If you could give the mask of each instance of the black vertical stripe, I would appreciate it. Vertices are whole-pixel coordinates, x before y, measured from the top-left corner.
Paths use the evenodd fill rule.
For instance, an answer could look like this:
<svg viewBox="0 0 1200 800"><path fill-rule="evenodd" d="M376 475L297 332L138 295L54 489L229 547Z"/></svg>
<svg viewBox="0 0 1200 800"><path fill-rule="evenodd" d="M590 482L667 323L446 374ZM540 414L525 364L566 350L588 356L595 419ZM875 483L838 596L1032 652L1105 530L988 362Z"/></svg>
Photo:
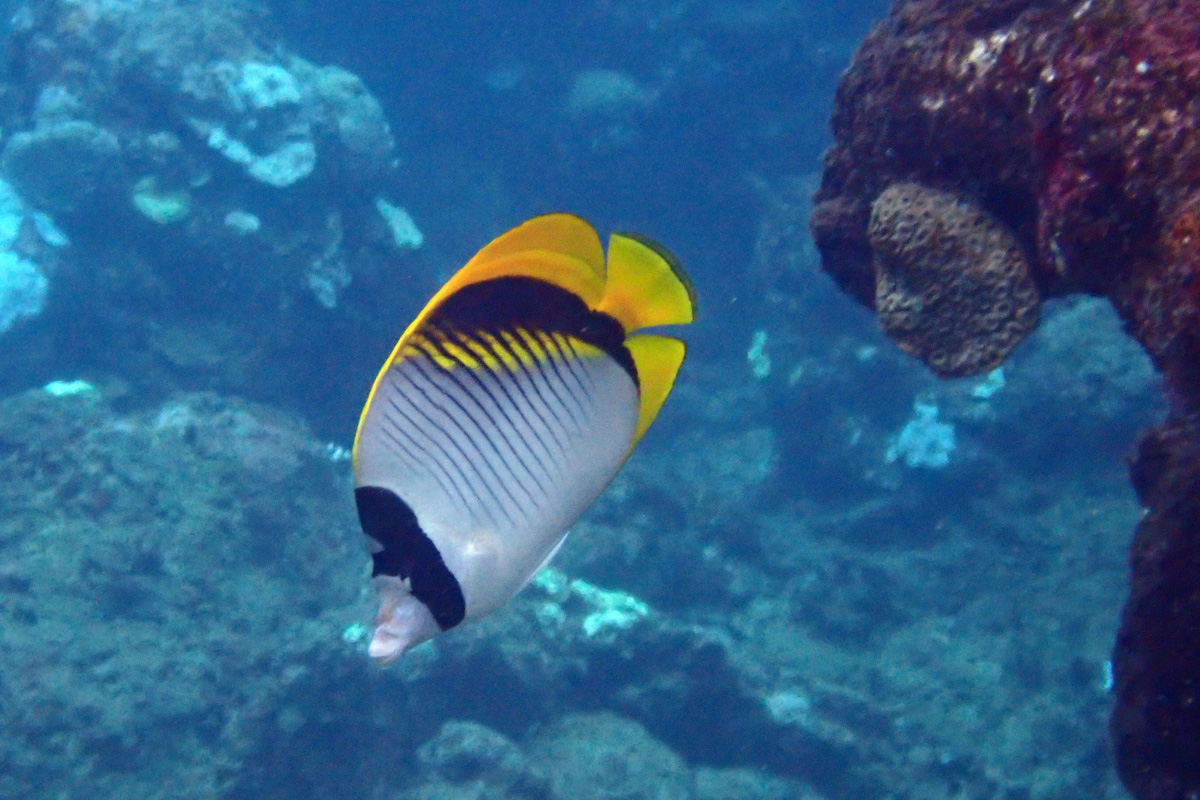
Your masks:
<svg viewBox="0 0 1200 800"><path fill-rule="evenodd" d="M443 453L464 479L465 484L471 488L472 493L477 499L477 504L496 525L501 522L489 512L489 504L474 490L476 484L463 474L463 467L470 469L482 490L486 491L491 499L491 503L500 508L510 525L516 525L511 515L501 502L476 466L474 460L467 455L453 435L430 415L423 412L420 417L421 421L436 429L444 442L453 447L457 454L457 459L442 447L437 442L418 421L412 423ZM449 415L434 402L423 389L408 379L405 383L423 396L426 405L440 411L450 419ZM397 391L418 414L419 407L397 382Z"/></svg>
<svg viewBox="0 0 1200 800"><path fill-rule="evenodd" d="M548 459L553 457L540 432L529 420L522 407L507 389L505 377L515 378L514 374L502 375L491 368L484 359L478 357L478 350L470 346L473 344L502 363L503 358L484 342L476 342L461 331L439 331L443 340L433 340L431 344L446 358L456 360L443 342L449 342L475 355L479 365L479 372L467 365L463 365L464 369L515 430L520 428L507 412L510 405L522 418L524 425L537 440ZM519 437L529 453L542 467L544 476L551 478L550 472L543 459L524 438ZM508 402L503 404L480 377L480 371L489 377ZM566 454L562 443L556 440L563 458ZM557 463L559 476L564 475L562 463ZM524 395L524 390L519 381L514 381L519 391Z"/></svg>
<svg viewBox="0 0 1200 800"><path fill-rule="evenodd" d="M593 396L595 391L595 384L590 375L584 374L588 382L587 386L583 386L583 380L579 374L585 357L575 349L569 338L557 336L553 334L542 334L546 341L543 345L548 351L552 345L558 360L570 374L580 395L585 396ZM559 375L565 385L570 389L570 383ZM571 353L567 355L564 345L571 348Z"/></svg>
<svg viewBox="0 0 1200 800"><path fill-rule="evenodd" d="M535 506L538 504L533 494L513 468L509 458L501 450L500 445L492 438L492 431L496 431L503 435L503 431L491 416L471 394L467 388L449 371L437 364L431 358L409 361L435 390L453 404L470 423L498 460L503 463L530 503ZM446 388L430 374L426 365L430 365L441 376L449 380L487 416L491 425L486 426L460 402L457 396ZM510 444L507 449L513 459L517 460L545 497L544 489ZM487 463L491 472L497 479L517 508L521 507L519 502L508 490L508 481L503 480L488 461ZM471 436L462 423L458 425L469 438Z"/></svg>
<svg viewBox="0 0 1200 800"><path fill-rule="evenodd" d="M549 430L554 431L554 423L558 423L558 429L569 442L572 432L567 430L566 423L561 412L565 411L577 434L582 430L580 421L571 406L567 404L554 388L553 384L542 365L543 357L537 352L527 347L518 330L501 332L504 335L497 335L497 340L517 362L540 402L541 410L531 403L531 407ZM554 396L548 398L547 392ZM561 441L559 446L566 447Z"/></svg>
<svg viewBox="0 0 1200 800"><path fill-rule="evenodd" d="M431 477L448 497L452 495L457 496L458 502L465 504L465 498L441 464L429 456L391 417L384 413L380 432L395 449L399 457L411 468L419 470ZM438 466L438 471L433 470L430 465ZM408 441L408 445L401 441L401 437ZM409 447L417 449L420 453L415 453Z"/></svg>
<svg viewBox="0 0 1200 800"><path fill-rule="evenodd" d="M444 414L448 424L452 424L477 458L471 458L462 448L451 432L442 427L431 415L424 417L445 436L460 454L469 468L474 472L493 501L503 513L509 524L515 526L517 522L497 493L497 488L507 496L514 509L521 509L520 504L485 455L474 437L463 427L463 423L449 410L438 404L425 389L410 379L409 385L423 396L428 405ZM420 369L415 370L429 385L445 395L445 392ZM416 369L418 359L410 359L406 363ZM490 474L492 481L488 480L480 466ZM483 433L476 421L472 420L472 424ZM469 419L469 415L463 414Z"/></svg>
<svg viewBox="0 0 1200 800"><path fill-rule="evenodd" d="M394 576L407 581L413 596L427 607L440 628L444 631L459 625L465 617L465 598L458 581L446 565L436 546L422 529L411 507L393 492L381 487L365 486L356 488L355 498L361 527L367 535L380 544L381 550L373 554L373 577L381 574Z"/></svg>
<svg viewBox="0 0 1200 800"><path fill-rule="evenodd" d="M581 385L586 379L587 385L583 390L591 394L595 389L595 383L591 376L582 367L584 357L577 348L574 340L568 337L561 337L561 343L556 342L563 350L563 357L568 366L572 370L572 374ZM568 348L571 354L565 353Z"/></svg>
<svg viewBox="0 0 1200 800"><path fill-rule="evenodd" d="M549 368L541 367L538 374L549 391L554 396L557 406L566 410L574 426L576 435L583 430L586 419L582 418L579 413L582 409L582 401L574 396L569 387L564 381L552 356L530 331L518 327L513 334L520 338L522 345L530 352L536 355L540 364L546 364ZM570 401L562 395L565 390L570 397ZM551 380L551 371L556 380ZM538 390L541 395L540 384Z"/></svg>
<svg viewBox="0 0 1200 800"><path fill-rule="evenodd" d="M567 433L556 413L547 418L533 403L524 385L525 381L532 383L537 379L525 364L523 359L499 335L494 338L495 345L488 348L499 356L497 349L502 350L516 365L515 371L500 373L485 366L485 370L491 382L507 401L507 407L511 407L520 417L523 424L540 446L541 450L554 466L560 478L565 476L566 447L556 431L560 431L564 437ZM558 450L560 458L556 458L543 434L543 430L551 437ZM515 397L509 389L509 384L515 386L520 398ZM529 418L533 414L539 424L534 424ZM534 449L531 442L526 444L532 454ZM539 454L537 460L545 466ZM546 475L550 474L546 467Z"/></svg>
<svg viewBox="0 0 1200 800"><path fill-rule="evenodd" d="M529 462L531 458L540 469L541 474L547 481L552 478L545 461L528 440L531 435L540 440L540 433L532 429L527 436L520 436L522 429L510 415L508 408L512 400L503 389L502 377L481 359L478 370L466 365L456 372L466 375L475 388L474 392L455 374L456 370L449 370L433 359L433 366L449 380L453 381L486 417L494 429L498 431L513 456L542 492L543 496L548 496L545 484L536 476ZM480 376L481 372L490 376L510 403L503 403ZM502 361L485 340L478 343L487 349L490 355L498 361ZM506 425L502 425L492 413L491 408L503 417ZM511 428L518 442L513 441L508 432ZM485 403L479 396L478 392L487 398Z"/></svg>
<svg viewBox="0 0 1200 800"><path fill-rule="evenodd" d="M431 447L436 448L436 455L430 454L430 460L441 468L450 482L455 488L455 492L466 506L468 505L466 495L469 491L475 507L484 504L472 485L455 465L454 461L421 426L419 422L409 415L394 398L389 398L389 403L396 412L403 417L413 431L418 432L427 439ZM416 446L420 446L412 437L408 435L408 431L397 427ZM411 402L405 398L406 406L416 414L416 409L412 407ZM452 467L459 480L457 482L451 473ZM403 397L397 386L396 393ZM445 465L437 456L445 460ZM462 490L464 484L467 491Z"/></svg>
<svg viewBox="0 0 1200 800"><path fill-rule="evenodd" d="M549 335L540 332L521 329L519 333L523 338L527 347L537 353L542 360L554 374L557 381L557 385L567 392L575 403L578 410L582 411L582 406L587 395L583 392L575 390L583 388L577 384L574 388L565 378L563 372L565 365L560 366L561 354L556 347L552 348ZM561 397L560 393L555 389L556 397ZM577 426L582 424L577 419Z"/></svg>
<svg viewBox="0 0 1200 800"><path fill-rule="evenodd" d="M496 340L517 363L540 401L545 414L535 406L521 385L521 391L531 409L539 418L555 438L561 449L565 450L565 446L555 433L555 426L551 423L558 423L557 428L565 438L570 435L565 426L565 422L557 411L562 410L570 417L577 433L581 430L579 421L572 407L563 404L556 393L557 406L551 404L541 389L543 383L552 390L548 378L542 365L539 354L529 349L519 337L519 332L511 331L501 331L496 336ZM532 364L532 368L526 365L526 357Z"/></svg>

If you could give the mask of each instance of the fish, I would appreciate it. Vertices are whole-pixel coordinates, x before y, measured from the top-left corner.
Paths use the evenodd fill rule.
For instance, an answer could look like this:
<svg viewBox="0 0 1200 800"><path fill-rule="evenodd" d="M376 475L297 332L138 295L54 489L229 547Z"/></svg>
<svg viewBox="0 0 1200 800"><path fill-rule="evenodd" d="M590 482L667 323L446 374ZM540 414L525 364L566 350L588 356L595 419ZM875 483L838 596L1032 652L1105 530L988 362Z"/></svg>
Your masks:
<svg viewBox="0 0 1200 800"><path fill-rule="evenodd" d="M359 420L352 453L356 508L371 551L372 579L380 603L367 653L383 664L465 622L479 619L503 607L555 556L573 525L614 478L658 414L674 384L687 350L682 339L642 329L688 324L695 320L696 292L678 260L663 245L635 233L611 233L606 253L596 229L577 215L555 213L532 218L494 239L465 264L433 297L403 333L375 379Z"/></svg>

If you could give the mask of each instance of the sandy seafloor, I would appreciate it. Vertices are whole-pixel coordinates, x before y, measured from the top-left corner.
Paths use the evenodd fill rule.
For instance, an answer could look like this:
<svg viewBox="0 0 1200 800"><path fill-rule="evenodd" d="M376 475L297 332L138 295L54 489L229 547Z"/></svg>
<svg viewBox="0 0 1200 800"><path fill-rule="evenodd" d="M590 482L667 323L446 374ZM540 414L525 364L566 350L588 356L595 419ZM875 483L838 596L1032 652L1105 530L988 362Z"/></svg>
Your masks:
<svg viewBox="0 0 1200 800"><path fill-rule="evenodd" d="M821 271L805 225L838 74L884 4L634 0L578 3L222 3L180 0L42 0L10 4L0 117L0 764L0 799L541 798L558 800L868 798L1039 800L1121 797L1106 739L1106 664L1125 587L1125 546L1140 514L1123 463L1136 434L1161 415L1157 377L1105 303L1081 297L1058 303L998 374L942 383L884 339L868 312L840 296ZM480 245L526 217L555 209L580 213L602 229L634 229L667 243L691 272L701 303L688 360L660 419L609 490L577 525L550 571L497 615L439 638L383 670L366 658L364 628L374 614L367 553L355 520L346 450L374 371L425 298ZM422 235L405 239L390 209L402 209Z"/></svg>

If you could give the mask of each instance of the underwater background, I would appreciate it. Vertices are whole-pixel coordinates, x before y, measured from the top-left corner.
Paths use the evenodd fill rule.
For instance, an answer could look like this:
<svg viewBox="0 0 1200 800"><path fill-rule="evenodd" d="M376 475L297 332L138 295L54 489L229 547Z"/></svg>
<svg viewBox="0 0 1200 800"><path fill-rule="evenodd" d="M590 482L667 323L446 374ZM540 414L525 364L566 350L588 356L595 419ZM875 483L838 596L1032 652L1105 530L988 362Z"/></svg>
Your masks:
<svg viewBox="0 0 1200 800"><path fill-rule="evenodd" d="M5 3L0 145L0 798L605 798L1005 798L1122 798L1106 738L1108 656L1126 586L1125 545L1141 512L1124 470L1134 436L1163 416L1159 379L1105 300L1080 297L1049 303L1041 325L1003 367L981 378L941 381L886 340L873 317L824 276L807 226L838 77L887 2L591 0L574 4L156 0L37 0ZM387 670L369 662L364 634L374 612L368 558L353 507L347 450L371 379L407 323L448 276L493 236L537 213L577 212L602 230L637 230L674 250L697 285L700 319L685 332L690 356L657 423L609 490L576 527L551 568L500 612L421 647Z"/></svg>

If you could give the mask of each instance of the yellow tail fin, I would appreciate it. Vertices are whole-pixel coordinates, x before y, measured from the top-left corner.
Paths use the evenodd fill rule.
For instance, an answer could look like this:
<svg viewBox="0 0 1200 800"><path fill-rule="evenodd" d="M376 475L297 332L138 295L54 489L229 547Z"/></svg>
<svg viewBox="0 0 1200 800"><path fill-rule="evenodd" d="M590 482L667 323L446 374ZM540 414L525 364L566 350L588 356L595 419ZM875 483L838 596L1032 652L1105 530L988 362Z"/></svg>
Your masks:
<svg viewBox="0 0 1200 800"><path fill-rule="evenodd" d="M596 309L617 319L628 333L649 326L691 323L695 315L695 295L693 287L676 258L665 248L652 240L633 234L613 234L609 239L607 281L603 295Z"/></svg>

